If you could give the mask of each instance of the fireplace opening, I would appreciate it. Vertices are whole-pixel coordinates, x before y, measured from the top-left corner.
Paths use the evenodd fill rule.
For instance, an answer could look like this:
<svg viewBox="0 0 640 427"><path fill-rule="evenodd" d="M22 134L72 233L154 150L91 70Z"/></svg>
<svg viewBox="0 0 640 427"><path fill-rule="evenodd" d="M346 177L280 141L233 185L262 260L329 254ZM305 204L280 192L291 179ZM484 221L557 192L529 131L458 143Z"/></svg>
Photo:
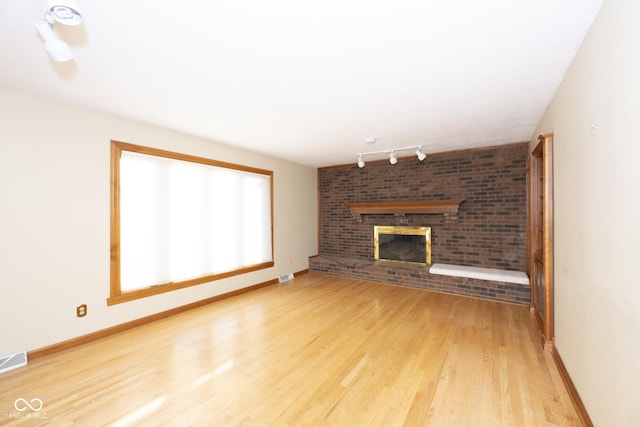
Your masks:
<svg viewBox="0 0 640 427"><path fill-rule="evenodd" d="M425 265L431 264L431 227L389 226L374 226L374 260Z"/></svg>

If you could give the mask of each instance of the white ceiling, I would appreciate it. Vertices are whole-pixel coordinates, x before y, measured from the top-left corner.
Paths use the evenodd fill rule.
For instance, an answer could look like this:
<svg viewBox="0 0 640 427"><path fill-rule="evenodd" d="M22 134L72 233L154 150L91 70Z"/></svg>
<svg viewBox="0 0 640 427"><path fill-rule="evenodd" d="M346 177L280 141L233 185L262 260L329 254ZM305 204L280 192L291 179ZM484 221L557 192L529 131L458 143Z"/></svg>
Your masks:
<svg viewBox="0 0 640 427"><path fill-rule="evenodd" d="M316 167L356 162L356 153L422 144L426 153L529 140L600 7L603 0L327 0L311 2L296 0L221 0L197 1L139 0L79 1L84 23L78 27L55 26L59 37L70 44L75 54L74 62L51 63L32 24L44 16L46 0L0 0L0 85L33 92ZM365 145L366 138L378 138L374 146Z"/></svg>

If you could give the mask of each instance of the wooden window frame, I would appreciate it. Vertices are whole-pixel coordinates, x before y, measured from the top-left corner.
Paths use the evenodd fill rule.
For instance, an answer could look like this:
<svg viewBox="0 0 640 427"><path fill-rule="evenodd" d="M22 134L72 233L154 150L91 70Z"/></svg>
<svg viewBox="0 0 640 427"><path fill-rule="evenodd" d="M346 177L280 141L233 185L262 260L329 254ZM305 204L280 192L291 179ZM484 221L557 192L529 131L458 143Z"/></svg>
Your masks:
<svg viewBox="0 0 640 427"><path fill-rule="evenodd" d="M111 242L110 259L110 296L107 300L107 305L113 305L214 281L267 268L274 267L273 255L274 251L273 214L273 171L261 169L180 153L111 140L111 210L110 215L111 221L110 238ZM220 273L210 274L201 277L175 282L170 282L124 292L121 290L120 277L120 220L120 160L123 151L128 151L153 156L196 163L246 172L265 175L269 177L270 185L271 261L259 263Z"/></svg>

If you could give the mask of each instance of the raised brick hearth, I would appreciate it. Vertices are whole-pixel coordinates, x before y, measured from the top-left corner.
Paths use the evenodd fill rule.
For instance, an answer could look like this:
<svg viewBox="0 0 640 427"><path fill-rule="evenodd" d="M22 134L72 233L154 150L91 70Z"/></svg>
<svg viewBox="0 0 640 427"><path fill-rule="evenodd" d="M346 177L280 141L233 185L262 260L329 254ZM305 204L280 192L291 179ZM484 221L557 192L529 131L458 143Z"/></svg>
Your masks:
<svg viewBox="0 0 640 427"><path fill-rule="evenodd" d="M327 274L419 288L484 298L500 301L524 304L529 304L530 298L530 287L525 285L467 278L454 277L430 274L427 267L418 267L410 265L395 264L382 262L366 262L362 260L318 256L310 258L309 263L310 270Z"/></svg>
<svg viewBox="0 0 640 427"><path fill-rule="evenodd" d="M520 303L529 303L529 287L524 285L433 275L425 267L373 262L373 225L402 225L431 228L432 263L441 263L521 271L526 271L526 169L527 143L499 147L433 154L421 163L414 156L402 159L394 166L387 161L369 162L361 169L354 164L319 169L319 255L310 259L309 270L344 276ZM455 217L438 214L372 214L352 215L347 204L411 201L421 200L463 200Z"/></svg>

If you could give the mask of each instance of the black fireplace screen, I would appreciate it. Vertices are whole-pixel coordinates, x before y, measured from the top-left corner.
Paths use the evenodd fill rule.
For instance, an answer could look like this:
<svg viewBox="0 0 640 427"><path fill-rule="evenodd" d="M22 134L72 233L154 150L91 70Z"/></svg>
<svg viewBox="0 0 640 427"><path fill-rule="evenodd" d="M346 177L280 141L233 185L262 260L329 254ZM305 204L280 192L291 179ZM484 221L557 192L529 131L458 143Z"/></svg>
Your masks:
<svg viewBox="0 0 640 427"><path fill-rule="evenodd" d="M431 231L430 227L385 226L374 226L374 257L376 260L409 263L415 263L424 265L431 263L431 246L430 237Z"/></svg>

